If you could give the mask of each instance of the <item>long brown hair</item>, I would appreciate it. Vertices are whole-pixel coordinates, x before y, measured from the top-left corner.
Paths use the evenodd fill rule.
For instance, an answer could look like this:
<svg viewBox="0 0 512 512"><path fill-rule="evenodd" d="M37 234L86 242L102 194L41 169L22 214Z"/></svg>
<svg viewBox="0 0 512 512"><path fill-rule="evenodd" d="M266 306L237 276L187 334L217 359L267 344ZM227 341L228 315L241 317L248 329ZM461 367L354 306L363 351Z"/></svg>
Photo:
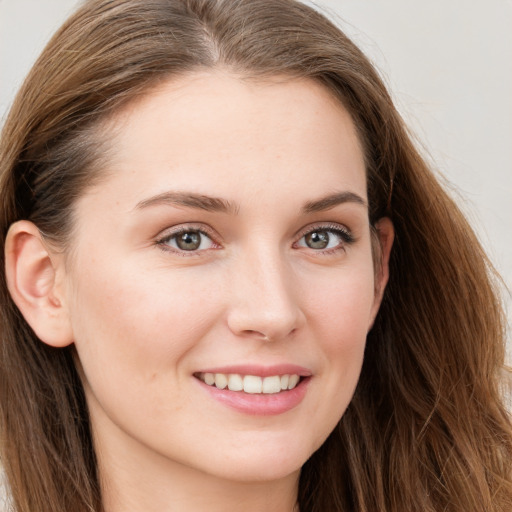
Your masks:
<svg viewBox="0 0 512 512"><path fill-rule="evenodd" d="M122 106L160 81L197 69L222 65L243 76L261 77L279 75L315 80L323 84L351 112L365 150L371 223L386 215L393 219L397 237L390 261L390 281L376 322L369 335L361 377L351 404L333 433L302 468L299 491L300 512L441 512L512 511L512 427L500 394L499 382L504 360L504 321L488 260L464 217L439 184L415 148L379 76L359 49L320 13L292 0L94 0L86 2L54 36L29 74L6 120L0 144L0 232L4 242L9 225L20 219L32 220L46 237L65 249L73 229L73 203L91 183L101 179L101 159L108 155L109 141L99 126ZM53 349L38 340L10 298L3 274L1 280L0 418L1 454L16 512L99 512L103 507L83 388L73 363L73 348Z"/></svg>

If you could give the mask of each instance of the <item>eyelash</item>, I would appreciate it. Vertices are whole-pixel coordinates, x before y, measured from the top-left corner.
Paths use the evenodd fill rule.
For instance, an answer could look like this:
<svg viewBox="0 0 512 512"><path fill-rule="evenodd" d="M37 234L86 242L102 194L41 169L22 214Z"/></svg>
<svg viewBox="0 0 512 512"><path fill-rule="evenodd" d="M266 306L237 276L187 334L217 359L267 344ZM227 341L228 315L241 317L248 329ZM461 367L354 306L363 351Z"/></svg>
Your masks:
<svg viewBox="0 0 512 512"><path fill-rule="evenodd" d="M184 226L162 236L156 240L156 245L160 247L163 251L170 252L177 255L185 257L191 257L198 256L211 249L216 249L222 247L214 240L214 235L202 227L192 226ZM330 224L324 225L320 224L309 228L301 232L299 238L292 246L311 250L315 254L332 254L341 250L345 251L347 246L353 244L356 240L349 230L337 224ZM204 249L197 249L188 251L184 249L174 248L169 245L170 240L175 240L181 235L187 234L185 233L197 233L208 238L215 247ZM341 240L339 244L334 247L326 249L315 249L305 246L298 246L297 244L308 235L316 232L322 232L333 233Z"/></svg>
<svg viewBox="0 0 512 512"><path fill-rule="evenodd" d="M202 227L197 227L192 225L190 226L183 226L171 232L168 232L156 240L156 245L160 247L163 251L170 252L179 256L190 257L198 256L205 251L211 250L210 248L206 249L192 250L189 251L182 249L170 247L169 243L171 240L175 240L181 235L188 233L197 233L208 238L213 243L215 250L221 246L214 240L214 235Z"/></svg>
<svg viewBox="0 0 512 512"><path fill-rule="evenodd" d="M319 249L317 250L310 248L315 254L324 255L333 254L339 251L345 251L347 247L355 242L356 240L353 234L346 228L338 224L320 224L306 229L300 233L300 236L297 242L295 242L295 246L308 235L317 232L322 232L333 233L340 239L340 243L334 247L326 249ZM307 248L308 247L300 246L301 247Z"/></svg>

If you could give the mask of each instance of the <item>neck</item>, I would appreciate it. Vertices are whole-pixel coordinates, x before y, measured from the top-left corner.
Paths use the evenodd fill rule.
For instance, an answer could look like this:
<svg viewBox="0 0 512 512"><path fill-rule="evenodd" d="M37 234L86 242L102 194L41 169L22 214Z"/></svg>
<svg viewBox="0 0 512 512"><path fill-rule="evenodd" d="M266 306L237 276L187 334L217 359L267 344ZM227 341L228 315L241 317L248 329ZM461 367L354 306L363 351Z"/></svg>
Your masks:
<svg viewBox="0 0 512 512"><path fill-rule="evenodd" d="M258 482L238 482L215 477L180 465L172 464L173 468L167 467L165 472L157 474L153 472L144 479L139 471L132 472L129 467L117 467L114 472L106 468L100 469L102 484L102 494L105 512L174 512L237 512L241 510L245 512L299 512L296 505L299 473L277 480Z"/></svg>
<svg viewBox="0 0 512 512"><path fill-rule="evenodd" d="M238 480L205 472L159 455L135 443L120 442L121 436L117 435L104 439L95 438L102 495L103 512L202 512L240 512L299 512L296 506L300 471L278 478L253 481L249 479Z"/></svg>
<svg viewBox="0 0 512 512"><path fill-rule="evenodd" d="M229 465L230 454L216 464L188 446L182 448L161 443L164 448L156 450L132 434L120 428L91 400L88 407L94 406L96 412L91 421L102 496L103 512L186 512L240 512L298 512L297 502L300 467L289 472L279 471L279 454L264 467L259 466L260 461L254 467L235 456ZM286 460L286 452L280 455Z"/></svg>

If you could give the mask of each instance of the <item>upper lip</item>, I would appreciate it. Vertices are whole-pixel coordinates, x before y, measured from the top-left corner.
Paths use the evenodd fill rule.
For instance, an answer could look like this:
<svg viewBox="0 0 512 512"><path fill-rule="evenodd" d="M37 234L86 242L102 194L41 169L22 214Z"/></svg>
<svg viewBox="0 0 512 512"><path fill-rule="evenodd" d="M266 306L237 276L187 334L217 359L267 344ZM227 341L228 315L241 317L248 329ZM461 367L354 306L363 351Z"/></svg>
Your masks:
<svg viewBox="0 0 512 512"><path fill-rule="evenodd" d="M293 364L280 364L268 366L265 366L253 364L241 364L239 365L231 365L219 367L212 367L199 370L197 373L212 373L231 374L250 375L263 377L279 375L287 375L296 374L302 377L308 377L312 375L312 373L308 368Z"/></svg>

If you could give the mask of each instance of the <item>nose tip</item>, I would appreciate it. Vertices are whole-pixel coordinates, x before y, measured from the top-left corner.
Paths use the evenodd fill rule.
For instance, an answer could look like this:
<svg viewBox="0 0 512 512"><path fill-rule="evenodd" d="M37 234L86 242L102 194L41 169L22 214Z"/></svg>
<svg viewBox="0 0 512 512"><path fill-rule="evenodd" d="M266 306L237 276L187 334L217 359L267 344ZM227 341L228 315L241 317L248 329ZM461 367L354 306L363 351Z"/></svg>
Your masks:
<svg viewBox="0 0 512 512"><path fill-rule="evenodd" d="M259 311L249 310L243 313L239 307L236 312L231 314L228 320L228 324L232 332L240 337L249 338L266 342L271 342L290 337L297 331L298 323L298 315L286 314L286 316L281 312L275 312L272 316L268 315L262 316Z"/></svg>
<svg viewBox="0 0 512 512"><path fill-rule="evenodd" d="M258 270L252 267L244 279L240 276L235 277L236 284L228 317L228 324L231 331L238 336L267 342L276 341L290 337L301 327L305 318L299 303L299 296L292 281L283 268L276 269L269 265Z"/></svg>
<svg viewBox="0 0 512 512"><path fill-rule="evenodd" d="M239 314L231 316L228 322L231 331L240 337L254 339L263 342L268 343L288 338L294 334L297 329L297 322L275 317L275 318L256 318L253 311L252 314L242 316ZM246 328L246 326L257 327L252 329Z"/></svg>

